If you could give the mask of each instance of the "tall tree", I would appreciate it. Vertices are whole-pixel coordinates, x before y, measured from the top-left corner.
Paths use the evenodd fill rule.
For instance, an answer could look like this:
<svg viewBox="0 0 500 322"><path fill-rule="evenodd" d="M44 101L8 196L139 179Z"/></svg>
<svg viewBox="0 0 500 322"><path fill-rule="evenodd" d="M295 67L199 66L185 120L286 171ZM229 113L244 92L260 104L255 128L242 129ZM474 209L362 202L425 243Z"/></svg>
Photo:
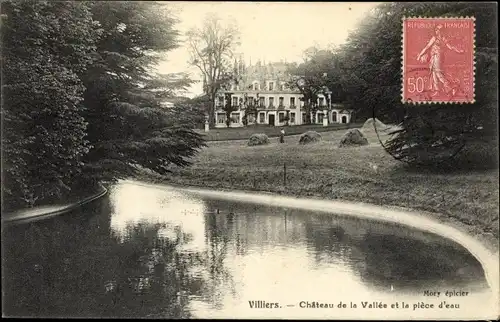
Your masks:
<svg viewBox="0 0 500 322"><path fill-rule="evenodd" d="M79 176L82 169L82 159L90 147L89 142L85 137L87 123L82 116L83 108L82 103L84 87L77 74L84 72L93 61L92 53L95 49L95 43L100 33L99 25L92 19L90 4L85 2L17 1L4 1L1 6L2 20L2 117L3 123L2 140L3 156L2 187L5 204L2 206L18 206L33 205L38 199L56 197L64 191L69 189L75 177Z"/></svg>
<svg viewBox="0 0 500 322"><path fill-rule="evenodd" d="M4 165L2 173L2 188L5 201L18 206L24 202L33 205L35 201L59 195L77 182L83 183L104 178L111 179L132 174L138 165L162 173L168 172L171 165L184 166L189 164L189 160L204 144L201 136L193 132L179 114L162 107L161 101L186 89L193 82L183 74L157 75L152 69L164 53L178 47L178 33L174 27L176 21L162 2L93 2L7 1L2 3L3 93L2 119L4 123L5 134L2 139Z"/></svg>
<svg viewBox="0 0 500 322"><path fill-rule="evenodd" d="M206 107L209 104L210 100L207 95L200 95L202 96L195 97L191 99L187 99L180 102L176 103L174 107L170 109L170 112L176 115L177 121L182 124L186 124L187 127L192 128L203 128L205 123L205 117Z"/></svg>
<svg viewBox="0 0 500 322"><path fill-rule="evenodd" d="M339 101L343 101L343 93L337 71L335 67L336 58L333 52L328 50L311 47L304 51L304 62L298 65L291 65L288 72L293 76L287 85L291 88L298 89L303 96L301 100L304 100L304 107L306 114L306 121L310 124L310 113L315 114L318 108L317 101L320 94L325 95L327 90L332 91L332 100Z"/></svg>
<svg viewBox="0 0 500 322"><path fill-rule="evenodd" d="M171 165L184 166L189 164L189 159L203 144L202 137L184 126L178 126L178 117L160 105L162 100L189 85L190 81L184 75L156 75L151 72L163 54L179 46L178 32L175 28L176 20L164 3L154 2L122 1L105 1L92 3L93 18L99 22L104 32L97 45L95 64L81 76L87 88L84 103L87 108L85 116L89 123L88 130L88 139L92 144L92 148L85 158L87 175L96 178L111 178L127 176L134 173L136 164L162 174L168 172Z"/></svg>
<svg viewBox="0 0 500 322"><path fill-rule="evenodd" d="M358 114L369 118L374 114L384 122L401 123L401 128L388 144L388 151L397 158L412 164L421 164L432 165L442 161L454 161L449 158L460 152L462 148L479 140L485 140L493 143L491 150L496 151L496 140L488 139L496 137L498 105L497 90L497 23L496 6L492 3L470 3L465 2L451 3L387 3L379 5L363 21L357 30L350 35L346 44L338 49L337 54L339 58L343 87L351 104ZM410 106L401 103L401 29L403 16L472 16L476 18L476 36L475 40L476 64L476 102L472 104L430 104Z"/></svg>
<svg viewBox="0 0 500 322"><path fill-rule="evenodd" d="M246 126L250 123L254 123L256 122L258 110L257 109L256 101L258 101L259 94L257 94L257 98L250 97L245 93L241 104L244 114L242 119L242 123Z"/></svg>
<svg viewBox="0 0 500 322"><path fill-rule="evenodd" d="M232 112L236 111L237 109L232 103L232 99L231 101L232 95L235 93L227 92L225 94L224 92L225 100L225 104L223 107L223 109L226 115L226 123L227 127L230 127L230 125L232 122L233 121L231 116Z"/></svg>
<svg viewBox="0 0 500 322"><path fill-rule="evenodd" d="M215 101L217 92L229 82L233 79L233 72L231 66L235 48L239 45L239 31L235 24L224 25L220 19L213 14L209 14L201 28L193 28L187 33L188 39L187 43L190 53L189 63L198 68L203 76L204 82L204 93L209 97L210 102L206 111L209 117L209 122L212 127L215 123Z"/></svg>

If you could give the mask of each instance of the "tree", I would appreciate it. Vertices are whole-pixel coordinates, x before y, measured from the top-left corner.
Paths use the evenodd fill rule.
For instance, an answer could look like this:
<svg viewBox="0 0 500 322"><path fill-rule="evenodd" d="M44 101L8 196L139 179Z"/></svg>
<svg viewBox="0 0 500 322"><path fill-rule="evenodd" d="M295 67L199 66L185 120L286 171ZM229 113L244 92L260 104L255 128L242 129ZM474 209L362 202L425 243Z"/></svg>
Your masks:
<svg viewBox="0 0 500 322"><path fill-rule="evenodd" d="M304 53L305 61L298 65L293 65L288 69L293 78L287 83L290 88L298 89L303 96L301 99L304 103L304 107L306 114L306 122L311 123L310 114L315 114L318 109L317 101L320 94L325 94L327 88L331 91L335 100L342 100L343 94L335 67L335 56L330 50L321 50L315 47L310 47Z"/></svg>
<svg viewBox="0 0 500 322"><path fill-rule="evenodd" d="M88 130L88 138L93 147L85 157L85 175L98 179L111 179L133 175L136 171L137 165L163 174L168 172L171 166L185 166L190 164L189 159L204 145L202 137L178 121L182 118L162 107L161 101L185 88L192 82L183 75L154 75L151 70L159 60L162 54L177 47L179 34L175 27L176 20L171 14L166 5L156 2L119 1L121 2L95 2L92 6L93 18L99 22L104 32L97 45L95 55L96 63L82 75L86 88L84 104L87 108L84 114L89 123Z"/></svg>
<svg viewBox="0 0 500 322"><path fill-rule="evenodd" d="M5 161L2 173L2 188L6 201L13 206L32 205L38 200L50 201L50 197L60 197L62 192L80 184L80 188L101 179L113 179L134 174L139 165L162 174L168 172L170 166L187 166L191 157L205 144L202 137L194 132L182 114L173 112L162 107L162 101L185 90L192 82L185 74L158 75L153 73L153 68L163 53L178 47L178 34L174 27L176 22L164 4L156 2L88 2L8 1L2 3L3 85L3 97L2 118L5 128L2 144Z"/></svg>
<svg viewBox="0 0 500 322"><path fill-rule="evenodd" d="M398 159L412 164L433 165L442 161L450 161L450 157L457 155L462 148L479 140L484 140L496 144L496 140L489 139L496 137L497 121L497 59L496 6L491 3L387 3L379 5L370 15L365 18L357 30L350 35L346 44L337 50L342 86L346 92L348 101L360 117L376 117L387 123L401 124L401 128L388 143L387 150ZM472 104L449 104L445 105L433 104L410 106L401 103L401 25L402 16L474 16L476 20L476 102ZM491 148L496 152L496 146Z"/></svg>
<svg viewBox="0 0 500 322"><path fill-rule="evenodd" d="M84 87L78 75L86 70L93 62L92 54L95 49L95 43L101 31L98 25L92 18L89 3L83 2L19 1L4 1L1 6L2 16L2 51L3 61L2 108L3 132L2 139L3 155L2 188L5 202L4 207L32 206L37 200L61 196L62 192L69 190L73 182L81 173L83 156L87 153L90 147L86 134L87 123L82 116L83 108L82 103Z"/></svg>
<svg viewBox="0 0 500 322"><path fill-rule="evenodd" d="M192 128L203 128L205 123L205 113L210 102L210 100L207 95L202 95L191 99L188 99L178 103L171 109L172 117L176 116L178 122L182 124L186 124L187 127Z"/></svg>
<svg viewBox="0 0 500 322"><path fill-rule="evenodd" d="M242 122L245 126L248 125L249 121L249 116L252 116L254 123L256 119L257 109L255 104L257 100L257 99L253 98L249 98L247 94L245 93L243 98L239 100L241 101L240 106L243 106L244 116L243 114ZM258 93L257 96L258 98Z"/></svg>
<svg viewBox="0 0 500 322"><path fill-rule="evenodd" d="M237 110L235 106L232 105L231 98L233 94L234 93L227 92L225 94L224 92L225 100L225 104L223 108L226 114L226 124L229 128L232 121L231 118L231 113Z"/></svg>
<svg viewBox="0 0 500 322"><path fill-rule="evenodd" d="M233 79L233 74L231 68L231 64L233 57L235 47L239 44L239 32L237 27L232 24L225 26L222 24L220 19L212 14L207 17L202 27L193 29L188 32L188 40L187 44L190 52L190 58L189 63L198 68L203 76L204 82L204 93L209 97L210 101L207 112L211 126L215 125L215 101L217 92L226 84Z"/></svg>

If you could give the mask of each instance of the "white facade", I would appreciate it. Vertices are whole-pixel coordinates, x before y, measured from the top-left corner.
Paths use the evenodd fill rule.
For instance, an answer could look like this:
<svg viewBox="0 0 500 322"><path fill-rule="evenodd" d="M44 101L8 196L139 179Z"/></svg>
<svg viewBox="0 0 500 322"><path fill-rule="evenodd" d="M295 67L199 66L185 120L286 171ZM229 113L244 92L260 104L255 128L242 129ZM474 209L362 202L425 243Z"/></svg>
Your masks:
<svg viewBox="0 0 500 322"><path fill-rule="evenodd" d="M216 127L227 127L226 114L223 107L230 103L235 111L231 113L230 127L240 127L244 125L243 121L245 105L257 105L257 113L255 121L253 115L247 116L249 124L267 124L273 126L300 125L305 123L304 103L300 99L304 96L299 92L286 87L287 80L291 78L287 73L287 66L282 63L276 63L264 65L259 64L247 67L241 62L235 66L241 75L238 84L232 84L231 90L223 90L219 92L215 102L215 115ZM316 114L310 116L312 122L316 124L323 124L323 119L326 115L328 121L324 124L337 123L350 123L351 112L344 109L342 105L336 104L328 105L328 100L325 96L320 94L317 102L318 110ZM226 101L226 93L231 93L230 102Z"/></svg>
<svg viewBox="0 0 500 322"><path fill-rule="evenodd" d="M260 102L264 105L259 105L257 109L257 117L255 121L251 115L247 124L265 124L277 126L289 126L306 124L305 113L303 108L304 104L300 99L302 94L295 92L279 92L273 93L263 92L259 92L259 96ZM311 121L315 124L322 124L325 113L328 119L328 124L337 123L350 123L351 119L351 112L345 109L339 104L332 104L331 109L325 103L321 106L321 96L317 103L318 109L315 115L310 115ZM249 91L235 91L231 98L231 104L237 110L231 113L231 122L230 127L240 127L244 126L243 121L244 113L244 107L242 101L246 93L247 99L252 98L257 98L256 94ZM226 120L226 114L222 107L226 104L225 99L220 99L216 102L215 119L217 128L227 127ZM279 102L283 102L282 106Z"/></svg>

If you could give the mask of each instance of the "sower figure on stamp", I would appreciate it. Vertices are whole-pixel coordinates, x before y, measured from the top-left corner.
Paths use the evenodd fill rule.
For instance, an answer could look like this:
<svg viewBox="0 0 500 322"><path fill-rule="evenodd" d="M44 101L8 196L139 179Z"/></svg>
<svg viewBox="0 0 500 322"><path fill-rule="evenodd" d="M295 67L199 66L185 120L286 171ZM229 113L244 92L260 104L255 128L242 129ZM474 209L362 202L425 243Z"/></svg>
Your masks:
<svg viewBox="0 0 500 322"><path fill-rule="evenodd" d="M456 89L451 87L449 80L445 77L444 72L441 67L443 50L444 50L443 46L458 53L463 53L464 50L459 49L449 43L445 36L441 34L442 25L438 24L434 30L434 35L418 55L416 59L423 63L427 60L427 56L426 52L430 49L430 66L429 64L430 72L430 88L433 92L432 96L437 95L440 89L439 84L441 82L446 93L452 92L454 96Z"/></svg>

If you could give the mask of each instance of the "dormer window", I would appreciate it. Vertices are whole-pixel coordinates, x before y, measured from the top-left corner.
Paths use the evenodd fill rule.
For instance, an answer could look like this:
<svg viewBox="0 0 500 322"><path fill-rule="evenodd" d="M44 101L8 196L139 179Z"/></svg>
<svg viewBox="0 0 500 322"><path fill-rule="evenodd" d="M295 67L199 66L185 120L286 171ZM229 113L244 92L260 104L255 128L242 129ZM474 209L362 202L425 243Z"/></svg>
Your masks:
<svg viewBox="0 0 500 322"><path fill-rule="evenodd" d="M254 91L258 91L259 89L259 83L258 82L254 82L253 85L253 89Z"/></svg>
<svg viewBox="0 0 500 322"><path fill-rule="evenodd" d="M274 89L274 82L268 82L268 89L269 91L273 91Z"/></svg>

